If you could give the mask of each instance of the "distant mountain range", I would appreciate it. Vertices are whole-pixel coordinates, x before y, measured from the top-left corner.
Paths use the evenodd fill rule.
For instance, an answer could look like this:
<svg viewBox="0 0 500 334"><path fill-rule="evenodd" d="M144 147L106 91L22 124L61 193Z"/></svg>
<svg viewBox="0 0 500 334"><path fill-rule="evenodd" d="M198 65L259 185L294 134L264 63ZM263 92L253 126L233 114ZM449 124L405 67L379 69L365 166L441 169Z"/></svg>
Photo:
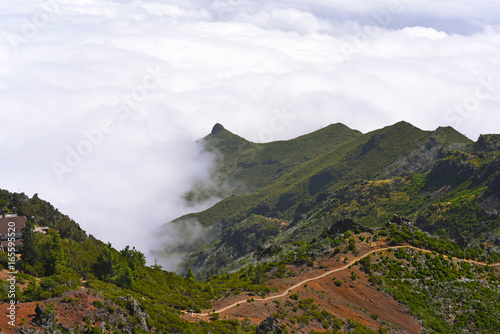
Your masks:
<svg viewBox="0 0 500 334"><path fill-rule="evenodd" d="M194 220L211 229L211 233L194 244L186 244L166 251L184 254L186 258L181 271L191 267L202 278L226 269L236 269L258 249L274 243L288 243L317 236L332 220L348 218L367 226L382 226L396 213L410 217L422 230L466 244L490 243L494 245L500 237L500 220L497 213L500 207L500 135L482 135L474 142L450 127L441 127L433 131L424 131L402 121L393 125L364 134L339 123L330 125L312 133L290 140L262 144L252 143L216 124L211 133L202 140L207 151L214 153L217 158L210 182L199 185L184 197L193 204L213 197L224 198L208 210L179 218L173 223L182 224L187 220ZM277 219L282 222L279 227L266 223L269 219ZM315 215L324 219L314 219Z"/></svg>

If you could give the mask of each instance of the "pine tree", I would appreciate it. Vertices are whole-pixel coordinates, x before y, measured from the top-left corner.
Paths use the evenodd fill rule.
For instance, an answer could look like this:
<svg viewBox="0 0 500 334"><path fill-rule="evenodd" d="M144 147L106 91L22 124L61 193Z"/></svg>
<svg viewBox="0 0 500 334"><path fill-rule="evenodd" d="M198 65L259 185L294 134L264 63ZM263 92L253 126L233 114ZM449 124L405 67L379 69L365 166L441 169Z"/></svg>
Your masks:
<svg viewBox="0 0 500 334"><path fill-rule="evenodd" d="M185 276L185 278L188 280L195 280L195 276L191 268L190 267Z"/></svg>
<svg viewBox="0 0 500 334"><path fill-rule="evenodd" d="M108 280L112 278L115 274L116 260L115 256L108 245L103 249L103 250L99 257L94 265L94 272L97 278L101 280Z"/></svg>
<svg viewBox="0 0 500 334"><path fill-rule="evenodd" d="M255 273L253 281L254 284L261 284L263 283L265 278L263 269L261 264L259 263L258 263L255 269Z"/></svg>
<svg viewBox="0 0 500 334"><path fill-rule="evenodd" d="M49 235L49 239L45 241L42 245L43 267L44 265L45 276L50 276L61 272L64 266L64 252L61 243L60 238L56 231L51 230Z"/></svg>
<svg viewBox="0 0 500 334"><path fill-rule="evenodd" d="M39 261L39 253L38 236L34 229L34 223L28 219L25 226L22 231L22 240L23 244L20 247L19 251L21 255L22 262L27 264L31 266L35 266Z"/></svg>

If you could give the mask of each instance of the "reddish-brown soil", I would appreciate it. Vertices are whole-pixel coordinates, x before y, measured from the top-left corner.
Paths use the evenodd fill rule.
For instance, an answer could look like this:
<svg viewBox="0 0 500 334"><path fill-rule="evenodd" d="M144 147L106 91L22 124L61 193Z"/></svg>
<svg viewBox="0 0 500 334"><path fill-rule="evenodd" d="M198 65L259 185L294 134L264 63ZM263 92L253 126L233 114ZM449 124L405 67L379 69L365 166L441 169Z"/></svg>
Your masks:
<svg viewBox="0 0 500 334"><path fill-rule="evenodd" d="M343 320L352 319L366 326L377 329L383 326L395 332L420 333L422 329L419 321L410 315L407 309L390 296L374 286L369 282L367 276L359 270L357 266L352 266L355 262L370 254L386 252L389 247L381 240L376 243L357 242L359 253L355 255L351 253L334 256L327 254L317 260L312 268L304 267L287 266L288 271L296 272L297 276L280 279L269 280L268 285L279 291L263 298L247 294L242 294L213 301L214 306L222 319L249 319L255 323L259 323L269 316L278 311L278 307L275 301L279 301L286 314L284 321L298 333L308 333L313 329L321 332L323 328L318 321L313 320L305 325L292 324L291 317L300 315L300 310L293 310L294 302L289 298L290 294L299 294L300 299L313 298L319 310L327 310ZM190 321L209 320L209 314L212 310L204 310L201 314L183 315L183 319ZM391 248L410 248L428 252L428 250L420 249L410 246L395 246ZM454 261L465 261L483 265L487 265L481 262L451 258ZM339 287L334 282L338 280L343 282ZM500 266L499 262L489 266ZM249 297L256 299L248 302ZM356 274L353 279L351 273Z"/></svg>
<svg viewBox="0 0 500 334"><path fill-rule="evenodd" d="M37 304L46 305L50 303L54 303L57 313L57 322L66 327L72 328L76 325L83 324L85 315L92 318L98 309L92 304L94 300L102 300L97 294L91 290L86 289L82 289L77 291L69 291L64 293L62 297L53 298L39 302L20 303L16 304L16 319L15 321L16 327L25 326L38 327L32 322L36 314L35 311ZM0 325L2 333L11 333L16 329L8 324L10 320L7 316L7 308L9 304L3 302L0 306L2 313L0 317ZM65 297L67 302L63 303L61 299Z"/></svg>
<svg viewBox="0 0 500 334"><path fill-rule="evenodd" d="M214 301L213 305L220 310L224 310L220 314L221 319L248 319L255 323L259 323L279 310L274 300L279 300L281 306L288 313L284 321L298 333L308 333L313 329L317 331L324 331L322 326L317 320L311 320L307 325L301 324L291 324L290 318L301 314L301 310L294 311L292 305L298 303L290 299L289 295L297 293L300 299L313 298L319 310L327 310L343 320L352 319L366 326L376 329L388 326L397 332L421 333L421 326L417 319L411 316L407 309L389 295L379 290L369 282L366 275L354 266L330 274L322 278L313 280L295 288L289 293L284 296L271 300L257 300L261 297L242 294ZM371 251L386 246L381 244L365 244L360 247L360 253L356 257L352 254L341 254L332 258L327 254L315 262L314 268L288 266L288 270L296 272L298 276L281 279L275 279L268 282L269 286L276 288L279 292L273 295L280 295L291 287L307 279L313 279L334 269L343 267ZM196 315L183 315L184 319L190 321L208 320L209 316L202 316ZM344 282L340 287L335 285L334 280L340 280ZM239 305L225 310L224 308L239 301ZM241 301L249 298L255 298L253 302ZM351 278L352 271L357 275L356 279ZM204 313L208 313L212 310L205 310ZM290 303L286 306L287 299Z"/></svg>

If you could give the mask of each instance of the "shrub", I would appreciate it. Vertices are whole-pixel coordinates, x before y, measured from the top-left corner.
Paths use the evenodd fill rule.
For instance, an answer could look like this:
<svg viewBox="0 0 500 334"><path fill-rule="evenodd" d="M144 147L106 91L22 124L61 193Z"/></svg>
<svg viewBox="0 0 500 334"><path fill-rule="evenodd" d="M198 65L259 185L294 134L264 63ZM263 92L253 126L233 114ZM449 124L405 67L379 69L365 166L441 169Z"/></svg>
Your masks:
<svg viewBox="0 0 500 334"><path fill-rule="evenodd" d="M388 236L388 232L384 230L380 230L378 233L378 236Z"/></svg>
<svg viewBox="0 0 500 334"><path fill-rule="evenodd" d="M104 307L104 303L100 300L94 300L92 303L96 308L100 308Z"/></svg>
<svg viewBox="0 0 500 334"><path fill-rule="evenodd" d="M52 296L52 292L48 291L42 291L39 295L42 300L45 299L51 298Z"/></svg>

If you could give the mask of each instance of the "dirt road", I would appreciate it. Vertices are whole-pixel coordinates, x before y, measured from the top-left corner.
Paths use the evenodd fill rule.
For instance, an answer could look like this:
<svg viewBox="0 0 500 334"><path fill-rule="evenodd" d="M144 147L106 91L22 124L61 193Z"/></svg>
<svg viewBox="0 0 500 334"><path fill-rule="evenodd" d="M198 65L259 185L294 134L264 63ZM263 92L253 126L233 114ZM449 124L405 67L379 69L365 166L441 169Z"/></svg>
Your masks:
<svg viewBox="0 0 500 334"><path fill-rule="evenodd" d="M334 273L348 269L352 265L356 262L362 259L371 254L378 252L385 251L389 249L407 248L414 249L419 251L428 252L432 252L432 251L411 246L407 245L397 246L380 248L372 250L360 256L354 258L349 262L345 265L341 267L333 269L322 274L302 281L290 287L280 294L271 296L264 298L254 299L255 302L262 301L268 301L276 299L283 297L287 295L293 290L309 282L323 278ZM220 309L216 310L216 313L221 313L226 311L237 306L242 303L247 302L247 299L244 299L233 303ZM454 260L472 263L480 265L488 265L487 263L471 260L461 259L453 257L445 256L449 259L454 259ZM208 313L192 313L191 316L205 317L211 315ZM490 266L500 266L500 263L496 263L494 264L490 264Z"/></svg>

